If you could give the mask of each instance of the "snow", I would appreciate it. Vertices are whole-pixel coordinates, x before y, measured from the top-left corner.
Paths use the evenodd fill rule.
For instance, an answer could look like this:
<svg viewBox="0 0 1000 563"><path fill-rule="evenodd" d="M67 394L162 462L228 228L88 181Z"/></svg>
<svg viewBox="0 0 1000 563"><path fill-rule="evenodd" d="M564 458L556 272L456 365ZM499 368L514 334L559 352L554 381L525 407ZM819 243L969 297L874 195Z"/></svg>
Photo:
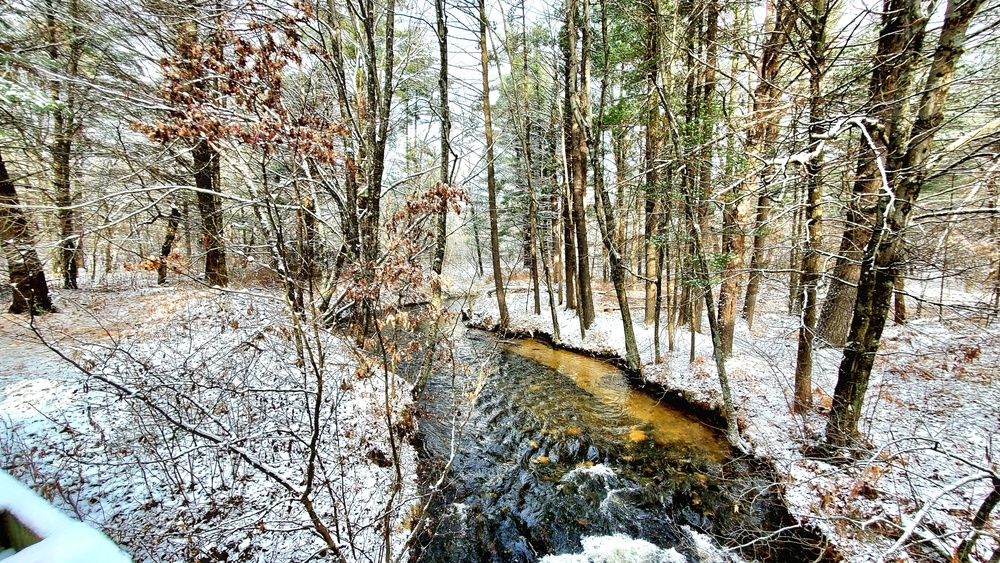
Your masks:
<svg viewBox="0 0 1000 563"><path fill-rule="evenodd" d="M0 554L1 558L13 563L85 563L91 561L100 561L110 563L126 563L132 560L98 531L65 516L28 488L3 471L0 471L0 513L6 512L41 540L17 552L11 549Z"/></svg>
<svg viewBox="0 0 1000 563"><path fill-rule="evenodd" d="M327 549L298 498L304 488L317 374L296 364L295 340L285 305L267 289L239 292L176 286L58 293L59 313L34 318L0 315L0 455L4 468L64 512L102 530L138 562L196 560L204 558L270 562L302 561ZM387 535L395 557L410 536L409 520L416 493L416 452L402 435L388 442L386 399L395 425L409 403L410 385L391 374L359 378L355 353L337 335L307 332L309 351L322 354L324 393L321 409L317 474L312 494L318 515L326 522L348 561L363 560L383 551ZM182 424L170 425L138 399L144 397ZM392 445L398 449L399 467L374 461L392 460ZM383 513L392 501L388 534L383 529ZM64 360L39 342L39 335L65 355ZM197 439L181 427L201 432Z"/></svg>
<svg viewBox="0 0 1000 563"><path fill-rule="evenodd" d="M785 298L762 295L753 329L738 321L733 356L726 362L739 425L755 456L769 463L780 480L780 489L792 516L801 524L822 532L845 562L938 560L949 557L970 528L973 515L993 486L985 475L996 475L992 438L1000 429L1000 329L956 316L913 319L904 326L887 326L865 401L860 428L872 449L829 459L813 453L822 442L842 351L823 347L815 351L813 377L815 408L802 416L790 413L799 319L782 312ZM664 363L654 365L653 332L641 322L641 295L638 286L632 297L633 316L645 379L677 391L694 404L720 410L721 395L708 334L695 334L694 361L689 363L689 328L681 325L675 333L675 351L668 351L665 325L661 334ZM574 310L557 309L563 346L605 354L625 355L624 333L612 290L596 287L597 318L583 339ZM552 335L551 316L545 304L541 316L529 313L530 293L514 288L507 293L513 331ZM473 322L490 328L499 318L494 296L483 290L473 302ZM1000 525L991 517L971 559L985 562L999 546ZM950 288L945 298L950 303L981 303L981 296ZM915 529L903 550L892 546L911 527Z"/></svg>

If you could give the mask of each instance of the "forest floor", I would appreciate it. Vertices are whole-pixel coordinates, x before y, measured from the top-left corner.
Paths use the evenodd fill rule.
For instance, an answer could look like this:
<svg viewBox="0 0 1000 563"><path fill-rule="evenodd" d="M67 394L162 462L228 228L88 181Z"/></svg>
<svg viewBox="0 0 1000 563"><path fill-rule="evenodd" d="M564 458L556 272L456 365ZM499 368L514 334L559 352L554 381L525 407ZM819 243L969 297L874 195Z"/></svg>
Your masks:
<svg viewBox="0 0 1000 563"><path fill-rule="evenodd" d="M764 299L752 330L742 320L737 326L733 355L726 363L739 426L754 455L772 466L779 481L777 485L794 520L825 535L837 555L850 562L899 561L951 561L958 543L969 533L972 520L998 475L993 440L1000 427L1000 327L966 320L946 308L942 317L915 318L901 326L888 326L884 334L859 426L870 447L862 451L841 451L832 458L812 454L822 442L842 351L831 347L816 350L813 370L814 408L803 415L791 414L799 319L784 311L786 301L776 286ZM676 330L674 351L668 351L665 337L662 345L663 363L654 363L653 329L642 324L642 310L635 306L632 312L643 362L643 377L682 394L689 402L720 410L721 392L708 334L695 334L694 361L689 362L690 332L685 325ZM575 312L558 308L562 345L624 357L624 334L614 292L608 287L599 287L596 296L597 319L583 339ZM543 291L541 316L532 314L531 296L523 286L507 292L512 330L552 335L552 322ZM1000 544L1000 521L991 518L971 557L973 561L989 561ZM495 297L484 287L472 305L475 321L489 325L499 318ZM635 287L632 304L642 304L641 287ZM953 295L957 303L971 296Z"/></svg>
<svg viewBox="0 0 1000 563"><path fill-rule="evenodd" d="M288 313L279 299L247 291L219 292L190 285L141 287L53 292L59 312L34 318L0 314L0 459L3 468L68 513L101 529L138 561L233 561L288 562L322 558L325 547L295 495L264 473L270 470L294 488L303 486L310 411L304 398L312 396L295 364L295 344L288 331ZM356 360L334 342L325 342L329 396L324 407L321 461L316 494L323 519L339 521L338 539L359 549L348 560L364 559L384 548L383 515L396 473L386 459L384 388L379 377L356 378ZM224 440L217 444L197 441L99 380L98 375L128 383L171 408ZM406 521L416 492L416 453L406 440L398 440L400 473L404 478L390 524L393 554L398 554L409 532ZM397 379L389 392L397 410L409 403L410 385ZM330 513L330 496L337 497L341 511ZM235 453L240 447L259 467ZM199 405L181 411L183 399ZM62 359L39 338L66 356Z"/></svg>

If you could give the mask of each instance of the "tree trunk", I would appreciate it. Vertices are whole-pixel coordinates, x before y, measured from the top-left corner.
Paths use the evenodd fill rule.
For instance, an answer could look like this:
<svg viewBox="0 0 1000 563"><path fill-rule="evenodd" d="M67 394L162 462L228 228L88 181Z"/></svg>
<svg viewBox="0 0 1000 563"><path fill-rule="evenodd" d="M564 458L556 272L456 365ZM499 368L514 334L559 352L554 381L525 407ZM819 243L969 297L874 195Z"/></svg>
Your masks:
<svg viewBox="0 0 1000 563"><path fill-rule="evenodd" d="M344 178L344 200L341 206L341 218L344 242L343 249L337 261L335 283L343 264L352 263L360 257L360 225L358 201L359 165L357 159L358 153L352 136L346 136L344 152L345 169ZM346 79L345 64L342 44L340 16L335 1L327 3L326 17L328 26L331 31L330 50L332 59L330 67L338 102L340 117L345 123L353 123L355 130L359 128L356 122L357 117L352 110Z"/></svg>
<svg viewBox="0 0 1000 563"><path fill-rule="evenodd" d="M866 247L850 331L839 370L827 432L827 441L833 445L840 446L852 444L858 437L857 428L874 361L888 314L895 280L901 273L905 231L911 210L925 182L930 151L934 136L943 121L945 103L957 62L963 52L967 28L984 0L967 0L959 4L956 0L948 0L944 22L922 94L917 118L912 128L905 152L901 157L890 160L887 167L891 194L879 198L875 224L871 239Z"/></svg>
<svg viewBox="0 0 1000 563"><path fill-rule="evenodd" d="M789 282L788 313L796 316L801 312L802 296L802 288L800 283L801 275L801 265L802 252L801 243L803 235L803 220L804 210L801 206L800 188L796 184L793 188L793 219L791 245L789 256Z"/></svg>
<svg viewBox="0 0 1000 563"><path fill-rule="evenodd" d="M820 176L821 163L811 159L808 168L809 182L806 214L807 218L806 237L802 263L801 285L803 294L803 307L801 324L799 330L796 368L795 373L795 392L793 410L799 413L807 412L812 405L811 371L817 312L817 284L820 272L820 253L822 218L821 200L822 188L822 180Z"/></svg>
<svg viewBox="0 0 1000 563"><path fill-rule="evenodd" d="M972 523L972 530L959 544L955 551L954 561L957 563L969 563L971 554L974 547L981 534L982 529L986 526L994 509L1000 502L1000 478L995 474L990 475L992 489L988 494L981 504L973 518Z"/></svg>
<svg viewBox="0 0 1000 563"><path fill-rule="evenodd" d="M538 207L533 178L533 166L531 136L532 132L530 113L530 102L527 30L525 7L522 2L521 8L522 42L522 90L523 94L522 121L523 125L522 146L524 158L529 205L528 212L528 228L530 267L530 273L534 295L534 314L541 315L538 258L538 232L537 225Z"/></svg>
<svg viewBox="0 0 1000 563"><path fill-rule="evenodd" d="M440 102L440 165L439 181L443 184L450 184L450 141L451 125L449 101L449 84L447 31L444 0L435 0L436 31L439 47L439 73L438 82ZM447 240L447 219L448 211L447 206L442 206L437 218L435 247L432 265L433 272L439 276L442 274ZM433 293L435 300L440 301L441 291L440 281L433 283Z"/></svg>
<svg viewBox="0 0 1000 563"><path fill-rule="evenodd" d="M696 283L704 291L703 296L709 323L713 346L713 355L718 373L723 400L723 415L727 423L727 440L736 447L741 441L729 384L724 355L722 351L721 332L716 316L714 300L711 289L708 265L702 241L702 234L695 210L694 199L690 192L685 194L687 202L685 207L691 234L692 242L694 249Z"/></svg>
<svg viewBox="0 0 1000 563"><path fill-rule="evenodd" d="M869 87L868 115L880 124L880 128L871 127L859 141L859 153L851 199L848 203L846 220L847 226L844 230L837 259L830 278L830 283L818 322L817 334L823 342L835 347L842 347L846 343L851 321L864 248L870 238L874 219L875 195L885 180L879 167L886 162L888 150L905 150L902 126L904 100L908 93L912 66L921 49L926 21L921 15L919 3L909 0L885 0L882 26L874 59L875 64Z"/></svg>
<svg viewBox="0 0 1000 563"><path fill-rule="evenodd" d="M659 177L656 161L660 149L659 101L656 95L658 67L656 63L658 56L658 2L654 1L649 4L647 15L646 60L649 67L646 73L646 117L644 159L645 163L644 216L645 267L644 272L646 279L644 283L645 293L644 324L648 325L656 323L657 286L655 281L658 277L657 271L660 267L658 246L655 240L658 220L657 203L660 198Z"/></svg>
<svg viewBox="0 0 1000 563"><path fill-rule="evenodd" d="M395 0L388 0L384 9L385 19L377 18L373 2L364 2L362 25L365 37L363 49L367 77L365 92L367 115L365 123L364 145L370 150L365 156L367 187L359 202L361 211L359 225L361 244L361 256L366 265L374 265L380 256L381 202L386 147L389 135L392 95L396 86L393 79L394 65ZM378 58L375 37L379 29L384 31L382 60ZM377 79L381 70L382 76L381 85ZM370 273L374 269L369 267L365 271Z"/></svg>
<svg viewBox="0 0 1000 563"><path fill-rule="evenodd" d="M218 183L219 177L219 157L215 150L203 141L199 141L193 152L195 183L197 190L197 200L202 222L203 243L206 250L205 267L205 280L209 286L227 287L228 283L225 240L223 234L223 221Z"/></svg>
<svg viewBox="0 0 1000 563"><path fill-rule="evenodd" d="M807 186L806 217L806 233L801 280L804 296L804 305L798 340L797 359L794 380L795 389L793 411L799 413L807 412L812 406L811 369L812 371L814 333L817 311L817 284L820 273L821 262L820 257L822 225L822 156L824 144L822 122L825 118L823 108L822 80L826 70L826 27L829 10L828 0L812 0L812 13L809 17L810 33L806 64L810 76L809 87L810 96L809 117L810 157L806 165Z"/></svg>
<svg viewBox="0 0 1000 563"><path fill-rule="evenodd" d="M448 100L448 64L447 31L445 17L444 0L435 0L436 34L439 45L439 66L440 126L439 185L450 185L450 110ZM438 278L431 281L432 293L432 306L439 309L442 304L442 292L440 275L442 274L447 240L447 222L448 206L443 204L436 218L435 246L432 261L432 271ZM424 344L423 360L420 376L412 391L414 399L421 395L432 372L439 334L440 322L434 321Z"/></svg>
<svg viewBox="0 0 1000 563"><path fill-rule="evenodd" d="M904 280L901 271L899 276L897 276L894 282L894 305L893 320L895 324L900 325L905 324L907 316L905 300L905 295Z"/></svg>
<svg viewBox="0 0 1000 563"><path fill-rule="evenodd" d="M77 258L79 239L75 231L73 203L71 188L71 155L73 139L80 129L74 113L76 109L75 89L71 81L55 79L51 81L52 99L57 105L53 112L53 142L51 148L53 170L52 183L57 209L60 236L57 265L62 274L64 289L78 289L78 275ZM70 0L68 18L70 22L69 38L60 37L53 3L47 0L46 15L48 30L48 53L51 61L56 65L60 61L60 44L68 46L64 70L66 76L75 77L79 74L80 43L78 37L79 31L76 25L78 9L77 0Z"/></svg>
<svg viewBox="0 0 1000 563"><path fill-rule="evenodd" d="M487 23L485 7L485 0L479 0L481 65L482 69L484 123L485 131L488 196L493 277L500 318L500 330L504 332L509 326L509 315L507 307L500 257L496 185L495 180L493 136L489 95L490 89L488 67L487 34Z"/></svg>
<svg viewBox="0 0 1000 563"><path fill-rule="evenodd" d="M541 257L548 298L549 306L553 329L553 341L558 344L561 340L560 328L558 314L556 293L554 292L552 270L552 255L557 253L555 242L555 233L551 223L554 221L551 218L543 220L543 233L546 233L542 240ZM550 195L553 201L547 204L550 211L553 206L555 198ZM542 217L551 217L551 214L546 214Z"/></svg>
<svg viewBox="0 0 1000 563"><path fill-rule="evenodd" d="M529 253L530 261L530 274L533 291L534 314L538 315L541 313L538 259L538 240L536 219L537 215L537 202L531 177L530 162L530 155L526 159L526 163L528 170L528 175L527 179L529 204L528 217L528 230L530 245Z"/></svg>
<svg viewBox="0 0 1000 563"><path fill-rule="evenodd" d="M473 233L473 240L476 256L476 263L479 276L484 276L484 265L482 247L480 232L480 219L477 210L478 206L473 199L470 203L470 208L471 222Z"/></svg>
<svg viewBox="0 0 1000 563"><path fill-rule="evenodd" d="M758 198L756 215L754 225L754 232L753 249L749 269L749 273L743 309L743 317L751 328L755 318L757 301L764 272L768 265L769 259L766 251L767 235L766 231L772 202L770 196L767 192L768 188L766 184L761 187L762 193Z"/></svg>
<svg viewBox="0 0 1000 563"><path fill-rule="evenodd" d="M561 136L561 160L563 164L561 192L561 212L562 224L564 280L565 288L565 303L567 309L577 309L576 292L577 286L576 281L577 263L574 236L573 216L571 209L571 181L574 155L570 148L572 133L572 97L570 85L573 79L569 62L570 56L567 42L562 42L564 47L564 91L565 96L564 103L560 106L563 110Z"/></svg>
<svg viewBox="0 0 1000 563"><path fill-rule="evenodd" d="M626 361L630 370L636 373L641 372L641 361L636 340L627 291L626 269L621 254L625 242L615 238L613 207L604 182L604 173L601 164L603 160L601 145L602 134L608 79L607 13L605 0L601 0L601 43L604 47L602 75L600 86L600 95L596 122L598 129L593 137L595 158L593 159L596 208L603 244L607 253L610 269L610 277L614 287L622 320L626 350Z"/></svg>
<svg viewBox="0 0 1000 563"><path fill-rule="evenodd" d="M582 0L582 44L578 54L577 45L577 13L575 0L569 0L567 19L567 33L570 58L568 63L569 69L570 114L571 188L572 212L574 226L579 304L578 314L580 318L582 332L592 325L595 314L591 282L590 259L584 198L587 187L588 142L590 121L590 63L589 0Z"/></svg>
<svg viewBox="0 0 1000 563"><path fill-rule="evenodd" d="M49 294L43 267L34 246L33 226L29 223L21 209L14 184L8 173L1 153L0 156L0 240L8 265L10 282L12 289L12 303L7 312L13 314L29 313L34 314L49 312L54 310Z"/></svg>
<svg viewBox="0 0 1000 563"><path fill-rule="evenodd" d="M764 47L757 70L758 82L754 91L752 121L747 134L747 151L759 159L766 159L773 156L773 148L778 139L781 111L777 108L783 91L777 80L783 63L782 52L790 33L798 17L798 12L791 1L779 0L776 6L769 0L766 4ZM765 170L753 170L744 180L746 187L742 191L748 194L759 191L753 235L753 247L750 260L749 273L742 315L750 327L753 323L760 284L768 259L766 252L767 224L772 203Z"/></svg>
<svg viewBox="0 0 1000 563"><path fill-rule="evenodd" d="M182 200L182 216L184 223L184 234L185 254L190 262L193 256L192 233L192 223L188 208L189 207L188 198L185 196ZM111 244L109 239L106 254L107 259L105 265L106 269L106 273L110 273L111 264L110 255Z"/></svg>
<svg viewBox="0 0 1000 563"><path fill-rule="evenodd" d="M638 350L627 292L626 270L620 252L621 242L613 240L613 232L614 218L612 212L612 207L603 182L598 181L597 190L601 203L600 207L604 215L599 221L602 236L602 240L607 251L610 264L611 279L615 290L623 325L626 349L626 361L629 369L636 373L641 372L641 361Z"/></svg>
<svg viewBox="0 0 1000 563"><path fill-rule="evenodd" d="M168 220L164 242L161 248L157 280L158 285L164 285L167 281L168 260L173 251L173 247L176 237L181 215L176 206L171 206L171 213Z"/></svg>
<svg viewBox="0 0 1000 563"><path fill-rule="evenodd" d="M54 120L56 124L56 140L52 147L53 161L53 185L58 209L57 214L60 228L59 255L59 267L62 271L64 288L71 289L78 289L78 269L77 264L78 238L75 232L73 202L70 177L70 160L71 142L68 136L62 131L63 127L61 116L63 112L59 110Z"/></svg>

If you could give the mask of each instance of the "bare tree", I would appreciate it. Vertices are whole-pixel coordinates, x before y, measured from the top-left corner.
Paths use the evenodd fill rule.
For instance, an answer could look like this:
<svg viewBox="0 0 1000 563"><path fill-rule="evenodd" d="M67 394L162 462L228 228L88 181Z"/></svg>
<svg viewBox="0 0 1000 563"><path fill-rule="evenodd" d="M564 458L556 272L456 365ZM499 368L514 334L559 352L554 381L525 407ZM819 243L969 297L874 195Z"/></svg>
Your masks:
<svg viewBox="0 0 1000 563"><path fill-rule="evenodd" d="M483 89L482 99L483 103L486 152L487 180L492 264L495 292L500 316L499 323L501 331L505 331L509 326L509 314L507 308L503 271L501 267L498 222L496 183L494 163L494 152L492 120L490 103L489 60L487 46L487 33L488 25L484 0L480 0L478 5L480 29L479 40L481 59L481 70Z"/></svg>
<svg viewBox="0 0 1000 563"><path fill-rule="evenodd" d="M808 27L808 37L801 56L809 74L809 156L805 168L807 195L805 212L806 220L806 239L803 254L803 270L801 275L804 297L802 320L799 328L798 345L795 374L795 390L793 407L796 412L805 412L812 407L812 357L817 310L817 284L819 279L821 263L823 174L824 134L824 99L822 82L828 67L827 54L827 25L833 5L829 0L814 0L808 14L801 17Z"/></svg>

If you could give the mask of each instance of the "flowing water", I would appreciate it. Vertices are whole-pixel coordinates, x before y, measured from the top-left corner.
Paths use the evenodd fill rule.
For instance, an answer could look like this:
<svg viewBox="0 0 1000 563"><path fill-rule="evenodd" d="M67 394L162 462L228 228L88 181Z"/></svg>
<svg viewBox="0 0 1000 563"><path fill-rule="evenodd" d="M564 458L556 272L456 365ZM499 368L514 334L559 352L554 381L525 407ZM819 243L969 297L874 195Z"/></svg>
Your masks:
<svg viewBox="0 0 1000 563"><path fill-rule="evenodd" d="M415 558L421 561L536 561L549 554L580 553L582 540L601 545L604 537L619 534L663 548L656 557L636 560L716 561L723 557L706 546L704 533L726 543L745 543L787 523L766 479L756 476L748 461L735 459L720 432L631 388L623 372L605 362L553 348L535 339L501 343L487 333L469 330L460 342L458 357L474 369L432 376L421 404L422 474L425 488L437 480L442 466L453 458L446 486L432 509L426 538ZM796 538L756 542L743 556L784 561L804 560L807 555Z"/></svg>

